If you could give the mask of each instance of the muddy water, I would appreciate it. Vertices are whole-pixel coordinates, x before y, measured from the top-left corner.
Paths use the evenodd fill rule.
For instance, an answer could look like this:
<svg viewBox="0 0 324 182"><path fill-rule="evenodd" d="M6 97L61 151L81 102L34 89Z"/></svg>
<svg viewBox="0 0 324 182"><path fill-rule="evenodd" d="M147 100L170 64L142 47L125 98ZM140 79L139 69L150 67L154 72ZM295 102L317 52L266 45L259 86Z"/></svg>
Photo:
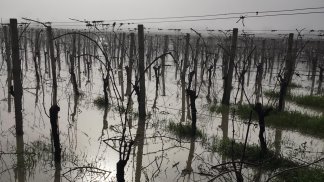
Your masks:
<svg viewBox="0 0 324 182"><path fill-rule="evenodd" d="M39 90L38 100L36 104L35 78L32 65L29 66L29 70L24 70L23 84L24 90L23 105L24 127L24 137L18 140L15 136L14 123L14 112L7 113L6 71L2 69L0 75L0 83L1 87L0 96L0 133L1 137L0 144L0 181L14 181L20 170L25 177L19 181L72 181L115 181L116 169L116 164L119 159L118 148L118 143L108 139L120 137L120 124L121 118L116 105L116 100L111 100L112 104L107 111L107 118L104 120L105 110L99 109L93 104L93 100L99 96L103 96L101 74L99 70L99 63L93 65L91 75L91 82L87 83L87 76L82 74L82 83L81 87L82 95L77 101L74 97L67 66L63 60L62 69L58 83L58 102L61 109L59 113L59 124L63 158L60 170L56 169L53 160L48 113L50 107L51 87L51 79L42 72L43 76L42 84L44 88ZM234 133L234 139L243 143L248 127L235 116L210 113L206 99L207 86L203 85L196 101L198 113L197 118L198 128L206 135L206 139L181 139L166 130L169 121L179 122L181 117L181 87L178 81L174 79L174 67L166 67L166 96L159 95L157 102L157 109L152 110L155 90L155 77L150 81L146 80L147 88L147 108L149 117L147 121L144 146L136 146L132 149L130 158L125 169L126 173L126 181L134 181L136 176L135 167L138 147L143 147L142 180L155 181L207 181L213 177L206 175L202 175L203 171L208 171L212 166L231 160L211 151L208 144L212 142L212 137L223 138L232 138ZM294 131L289 131L272 128L267 128L266 135L268 146L290 159L296 161L312 161L324 156L324 143L321 139L303 135ZM212 95L220 102L222 94L222 87L221 70L218 68L213 84ZM253 126L248 137L248 144L258 144L258 127ZM251 72L250 85L246 88L248 97L253 103L255 72ZM312 110L303 108L293 104L287 103L287 109L292 110L298 110L310 114L320 115L322 113ZM133 114L132 120L128 125L132 127L131 132L127 136L135 137L137 126L137 115ZM246 179L252 179L259 172L247 168L243 170ZM307 93L310 82L295 80L304 87L296 92ZM22 158L18 149L24 147L24 167L17 165ZM220 178L219 181L228 181L235 178L233 174L229 173ZM264 84L263 90L273 89L274 80L271 84ZM237 86L237 81L233 83L234 89L232 93L233 103L236 92ZM136 95L132 97L135 102L133 112L137 113ZM299 65L298 69L304 69L304 65ZM172 60L168 59L168 64L172 65ZM264 83L270 82L266 78ZM264 180L268 174L264 173ZM267 103L265 96L263 102ZM217 170L213 174L218 175ZM305 80L308 78L299 78Z"/></svg>

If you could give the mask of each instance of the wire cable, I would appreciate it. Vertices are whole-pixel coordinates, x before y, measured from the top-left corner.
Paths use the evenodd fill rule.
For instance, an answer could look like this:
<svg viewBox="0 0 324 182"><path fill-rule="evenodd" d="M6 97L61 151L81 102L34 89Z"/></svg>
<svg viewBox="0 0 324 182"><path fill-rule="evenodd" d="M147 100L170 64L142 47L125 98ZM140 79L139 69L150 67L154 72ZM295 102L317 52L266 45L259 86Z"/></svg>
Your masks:
<svg viewBox="0 0 324 182"><path fill-rule="evenodd" d="M138 22L135 23L141 23L143 24L146 23L165 23L182 22L188 22L203 21L218 20L235 19L239 19L243 17L241 16L242 17L232 16L231 17L227 17L213 18L203 18L197 19L179 20L174 20L160 21L156 21ZM309 12L291 13L284 13L276 14L262 15L244 16L244 18L256 18L269 17L284 16L301 15L318 14L324 14L324 11L319 11L321 12L315 11L317 12Z"/></svg>
<svg viewBox="0 0 324 182"><path fill-rule="evenodd" d="M288 9L276 10L256 11L237 12L227 13L212 14L202 15L197 15L179 16L161 17L157 17L139 18L135 18L117 19L103 20L101 21L112 22L133 21L150 20L158 20L177 19L196 18L211 17L224 16L233 15L252 14L256 14L257 17L260 14L272 13L289 12L300 11L311 10L315 10L324 9L324 6L320 7L316 7L302 8ZM51 22L54 23L72 23L70 22L59 21L57 22ZM77 23L84 23L86 22L79 21L74 22ZM237 18L239 17L234 17Z"/></svg>

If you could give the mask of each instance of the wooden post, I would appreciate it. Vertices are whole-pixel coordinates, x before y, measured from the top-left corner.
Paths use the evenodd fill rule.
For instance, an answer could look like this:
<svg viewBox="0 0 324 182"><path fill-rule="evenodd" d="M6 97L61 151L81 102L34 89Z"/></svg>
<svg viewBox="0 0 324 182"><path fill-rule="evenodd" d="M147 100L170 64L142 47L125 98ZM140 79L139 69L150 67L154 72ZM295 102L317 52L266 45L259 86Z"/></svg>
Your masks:
<svg viewBox="0 0 324 182"><path fill-rule="evenodd" d="M153 48L153 36L150 36L148 47L147 54L146 58L147 56L147 65L150 65L152 56ZM148 70L148 79L150 82L151 78L151 67L149 67Z"/></svg>
<svg viewBox="0 0 324 182"><path fill-rule="evenodd" d="M247 86L249 86L250 78L251 70L252 56L249 56L247 62L248 60L247 70L248 74L247 81ZM251 39L251 41L250 46L251 46L250 50L252 50L254 45L254 39Z"/></svg>
<svg viewBox="0 0 324 182"><path fill-rule="evenodd" d="M140 91L139 100L139 121L141 122L145 122L146 112L145 99L146 95L145 84L144 59L144 29L143 25L138 25L138 42L139 48L138 46L139 56L139 66L138 64L139 70L139 87Z"/></svg>
<svg viewBox="0 0 324 182"><path fill-rule="evenodd" d="M134 58L134 54L135 40L135 35L136 34L132 33L130 35L130 40L129 57L129 63L127 68L126 66L127 78L127 82L126 95L129 96L130 96L132 85L131 87L132 78L132 74Z"/></svg>
<svg viewBox="0 0 324 182"><path fill-rule="evenodd" d="M197 83L198 79L197 81L198 65L198 60L200 48L200 37L198 37L196 43L196 51L194 57L193 55L194 59L194 67L195 77L194 81L195 79L194 86L195 90L197 90Z"/></svg>
<svg viewBox="0 0 324 182"><path fill-rule="evenodd" d="M39 41L40 35L40 31L35 31L35 48L34 52L33 59L35 70L35 75L37 83L36 82L37 86L36 84L36 89L39 89L40 87L40 81L39 68L40 68L38 64L40 63L40 50Z"/></svg>
<svg viewBox="0 0 324 182"><path fill-rule="evenodd" d="M51 73L52 72L51 65L51 61L50 50L50 46L48 42L49 42L49 38L47 36L47 71L49 78L52 78ZM65 60L66 60L66 63L68 59L68 55ZM54 51L54 48L53 49ZM53 54L54 56L54 53Z"/></svg>
<svg viewBox="0 0 324 182"><path fill-rule="evenodd" d="M58 38L55 45L56 51L56 61L58 65L58 77L60 77L61 66L60 51L60 41Z"/></svg>
<svg viewBox="0 0 324 182"><path fill-rule="evenodd" d="M135 176L135 182L140 182L141 177L142 163L143 148L145 131L146 110L145 101L146 92L145 89L145 82L144 61L144 29L143 25L138 25L138 43L139 63L138 67L139 71L139 88L138 103L139 116L137 134L138 152L136 158L136 172L134 173L139 174Z"/></svg>
<svg viewBox="0 0 324 182"><path fill-rule="evenodd" d="M284 78L281 78L280 89L279 99L278 110L280 111L284 111L285 103L285 98L287 93L287 89L293 75L294 69L294 59L292 55L293 38L294 34L292 33L289 34L288 43L288 47L286 61L285 65L285 69Z"/></svg>
<svg viewBox="0 0 324 182"><path fill-rule="evenodd" d="M187 91L186 89L187 94L190 99L190 107L192 115L191 131L191 135L193 138L196 134L197 127L196 125L197 121L196 112L197 114L196 104L195 102L198 97L196 94L196 90L193 90L189 87L191 87L191 82L192 84L193 77L195 73L194 71L193 71L189 73L188 86Z"/></svg>
<svg viewBox="0 0 324 182"><path fill-rule="evenodd" d="M8 112L11 112L11 96L13 96L9 93L11 93L12 83L12 63L10 55L11 51L10 50L9 31L7 26L5 26L3 27L4 35L5 46L6 54L7 72L7 76L8 92Z"/></svg>
<svg viewBox="0 0 324 182"><path fill-rule="evenodd" d="M208 69L208 83L207 94L206 98L208 103L212 102L211 101L210 95L211 91L211 87L212 83L211 78L213 66L211 64L210 67Z"/></svg>
<svg viewBox="0 0 324 182"><path fill-rule="evenodd" d="M27 35L27 31L25 31L24 35L25 33L24 40L24 52L25 66L26 70L28 70L28 59L27 44L27 39L28 39Z"/></svg>
<svg viewBox="0 0 324 182"><path fill-rule="evenodd" d="M81 55L80 57L81 53L81 36L79 33L78 38L78 87L81 88L81 62L80 64L81 60Z"/></svg>
<svg viewBox="0 0 324 182"><path fill-rule="evenodd" d="M204 54L205 53L207 52L206 48L207 50L206 46L204 46L201 48L201 52L199 53L201 53L200 68L200 79L201 83L205 83L204 80L204 71L207 60L204 59L208 56L205 57Z"/></svg>
<svg viewBox="0 0 324 182"><path fill-rule="evenodd" d="M270 62L271 66L269 67L270 71L269 82L269 84L271 84L273 73L275 58L276 42L276 41L274 38L272 41L272 48Z"/></svg>
<svg viewBox="0 0 324 182"><path fill-rule="evenodd" d="M165 96L166 95L165 90L165 66L166 66L165 64L165 60L166 56L164 56L161 58L162 62L161 74L162 80L162 96ZM168 35L165 35L164 40L164 45L163 54L167 52L168 50L169 40Z"/></svg>
<svg viewBox="0 0 324 182"><path fill-rule="evenodd" d="M14 97L16 126L16 134L19 136L23 135L23 126L22 107L22 100L23 90L22 86L21 69L21 62L19 54L19 45L18 34L17 23L17 19L10 19L10 27L12 47L12 55L13 71L14 89L13 93Z"/></svg>
<svg viewBox="0 0 324 182"><path fill-rule="evenodd" d="M52 79L53 83L52 90L53 94L52 99L52 105L57 105L57 86L56 69L56 65L55 61L54 50L53 37L52 30L51 26L48 26L47 29L47 38L49 49L49 53L51 61L52 71Z"/></svg>
<svg viewBox="0 0 324 182"><path fill-rule="evenodd" d="M224 77L225 82L224 83L224 91L222 100L222 104L225 105L229 105L230 103L230 99L232 87L232 80L234 69L234 63L236 51L237 41L238 34L238 30L239 29L235 28L233 30L232 42L231 46L229 62L229 66L227 71Z"/></svg>
<svg viewBox="0 0 324 182"><path fill-rule="evenodd" d="M123 69L124 69L123 67L125 55L126 48L125 43L126 34L125 31L122 35L121 46L120 44L121 49L121 53L120 62L118 66L118 71L119 83L121 86L121 101L124 101L124 76L123 78L124 74Z"/></svg>
<svg viewBox="0 0 324 182"><path fill-rule="evenodd" d="M261 62L259 63L257 63L257 70L255 86L255 90L256 98L255 103L259 103L260 101L262 86L263 74L264 70L265 54L265 47L266 41L265 38L262 42L261 55Z"/></svg>
<svg viewBox="0 0 324 182"><path fill-rule="evenodd" d="M156 106L158 95L159 78L160 67L161 66L155 66L153 67L154 71L156 80L155 84L156 82L155 87L155 96L153 104L152 109L156 109L157 108Z"/></svg>
<svg viewBox="0 0 324 182"><path fill-rule="evenodd" d="M179 61L180 56L178 55L180 55L179 50L180 39L181 38L177 37L175 43L174 42L173 47L175 54L175 59L176 63L175 68L175 80L177 80L178 70L179 70L180 60Z"/></svg>
<svg viewBox="0 0 324 182"><path fill-rule="evenodd" d="M181 118L180 122L184 122L185 120L185 114L186 108L185 110L186 104L186 95L185 80L188 61L189 53L189 52L190 34L186 34L185 39L185 53L183 65L181 75L181 81L182 95L181 100L182 98L182 107Z"/></svg>
<svg viewBox="0 0 324 182"><path fill-rule="evenodd" d="M119 34L118 43L117 50L117 57L116 64L116 68L118 68L120 59L121 46L122 42L121 43L122 39L121 37L122 35L123 34ZM116 39L117 37L118 35L116 35Z"/></svg>
<svg viewBox="0 0 324 182"><path fill-rule="evenodd" d="M47 41L49 48L49 53L51 62L52 72L52 80L53 84L52 89L52 105L49 111L50 113L50 120L52 132L52 137L54 142L55 156L55 162L60 162L61 160L61 151L59 135L58 118L58 112L60 111L60 107L57 104L57 89L56 66L54 52L54 47L52 29L49 25L47 28Z"/></svg>
<svg viewBox="0 0 324 182"><path fill-rule="evenodd" d="M324 67L321 66L319 67L320 71L319 77L318 84L317 94L321 94L322 90L322 86L323 78Z"/></svg>
<svg viewBox="0 0 324 182"><path fill-rule="evenodd" d="M46 39L46 41L43 53L44 53L45 65L44 63L45 68L44 75L45 75L45 77L48 72L48 57L49 53L48 42ZM65 47L65 44L64 45Z"/></svg>
<svg viewBox="0 0 324 182"><path fill-rule="evenodd" d="M76 48L76 36L74 33L72 36L72 54L70 56L70 71L69 71L71 76L71 80L73 87L74 93L77 97L79 95L79 91L78 89L76 77L74 69L75 67Z"/></svg>
<svg viewBox="0 0 324 182"><path fill-rule="evenodd" d="M115 68L116 66L116 57L117 43L117 35L114 35L113 44L111 47L112 47L112 58L113 56L112 67Z"/></svg>
<svg viewBox="0 0 324 182"><path fill-rule="evenodd" d="M311 81L312 79L311 91L311 95L313 95L315 83L316 76L316 72L318 65L317 66L318 62L319 54L318 52L320 51L320 41L317 41L317 48L315 49L316 51L316 53L310 55L313 57L311 58L312 68L312 74ZM313 51L312 49L311 51Z"/></svg>
<svg viewBox="0 0 324 182"><path fill-rule="evenodd" d="M84 72L84 76L88 75L87 74L87 67L88 57L87 56L83 56L83 63L84 69L83 67L84 71L82 72ZM87 41L86 40L88 39L83 38L83 47L82 51L83 53L81 54L85 55L86 53Z"/></svg>

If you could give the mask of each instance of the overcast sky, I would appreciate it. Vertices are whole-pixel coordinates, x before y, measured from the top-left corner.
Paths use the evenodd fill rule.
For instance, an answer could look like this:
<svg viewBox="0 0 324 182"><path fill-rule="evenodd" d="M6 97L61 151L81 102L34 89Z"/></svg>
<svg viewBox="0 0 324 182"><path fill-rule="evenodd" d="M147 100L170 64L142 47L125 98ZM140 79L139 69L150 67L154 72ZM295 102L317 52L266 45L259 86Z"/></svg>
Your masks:
<svg viewBox="0 0 324 182"><path fill-rule="evenodd" d="M17 18L19 22L21 17L26 17L42 21L63 22L72 22L69 18L92 20L106 20L119 19L142 18L201 15L253 11L278 10L314 7L319 7L324 6L324 0L0 0L0 15L2 22L8 22L8 18ZM154 24L144 23L146 27L176 28L217 29L230 29L235 27L240 28L257 30L270 29L286 29L291 30L304 28L311 29L324 29L324 14L284 16L261 18L248 18L244 20L245 28L241 23L236 23L236 19L189 22L161 23ZM324 8L319 10L306 10L309 11L319 11L324 12ZM64 23L56 23L56 26L62 26ZM148 22L154 20L144 20ZM126 21L130 23L135 21Z"/></svg>

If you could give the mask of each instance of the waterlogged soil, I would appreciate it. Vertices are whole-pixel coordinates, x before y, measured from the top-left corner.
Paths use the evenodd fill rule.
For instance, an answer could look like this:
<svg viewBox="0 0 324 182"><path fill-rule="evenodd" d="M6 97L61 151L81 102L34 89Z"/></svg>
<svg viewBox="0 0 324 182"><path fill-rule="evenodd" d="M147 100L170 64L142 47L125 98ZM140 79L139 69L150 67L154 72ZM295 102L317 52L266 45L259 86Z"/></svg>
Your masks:
<svg viewBox="0 0 324 182"><path fill-rule="evenodd" d="M23 116L24 128L23 145L24 149L25 175L24 181L54 181L58 178L62 181L116 181L116 164L119 159L119 146L118 141L109 139L120 138L122 116L118 111L116 96L112 96L107 111L107 118L104 118L105 109L100 109L93 104L94 99L103 96L102 85L103 85L99 62L93 61L89 83L85 74L81 73L81 97L75 99L66 62L62 61L62 67L58 79L59 126L62 149L62 162L60 171L54 167L50 129L50 121L47 115L51 104L51 79L48 74L44 74L44 65L42 65L42 85L38 93L38 98L36 102L36 83L32 64L28 64L28 71L23 64ZM238 142L244 142L248 125L230 112L229 115L210 113L208 103L206 99L207 85L202 83L196 103L197 107L197 128L204 133L204 137L195 139L184 139L176 136L167 130L169 122L180 123L181 113L181 88L178 76L175 80L175 66L167 66L166 71L166 96L161 96L161 87L159 92L156 109L152 109L155 93L155 76L149 81L146 74L147 121L143 151L142 161L141 181L207 181L222 172L212 169L210 167L232 160L212 151L213 138L234 138ZM15 181L17 174L17 141L15 135L15 123L14 108L8 113L6 73L4 65L0 73L0 160L0 181ZM266 140L269 148L273 150L279 150L281 155L295 162L311 162L324 156L324 141L315 137L305 136L297 132L266 127ZM125 175L126 181L135 181L137 163L136 159L139 146L135 145L125 168ZM216 74L212 80L212 96L219 102L222 96L222 78L221 69L217 68ZM137 96L133 95L134 104L130 122L127 124L131 132L127 132L128 138L134 138L137 128ZM311 109L307 109L288 102L286 106L288 110L297 110L310 115L321 115L322 113ZM259 130L257 125L251 125L250 132L247 140L249 145L258 144L258 134ZM298 84L302 84L302 88L298 88L299 93L308 93L311 81L304 77L293 78ZM245 89L250 100L254 103L254 91L255 69L252 69L250 83ZM260 173L246 166L243 170L244 177L248 182ZM269 82L268 75L263 82L263 90L273 89L276 84L274 79ZM221 181L235 180L235 174L228 173L217 179ZM238 83L236 79L233 83L232 99L231 103L235 102ZM275 173L263 172L261 179L265 179ZM266 97L263 97L263 103L275 104L273 100L268 101ZM306 65L299 64L297 69L306 70ZM166 64L173 65L173 61L169 57ZM316 166L324 166L323 162ZM245 97L242 102L248 102ZM121 85L116 83L119 90ZM127 75L123 75L125 81ZM191 122L188 118L186 122ZM65 59L62 55L61 60ZM116 79L118 74L115 72Z"/></svg>

